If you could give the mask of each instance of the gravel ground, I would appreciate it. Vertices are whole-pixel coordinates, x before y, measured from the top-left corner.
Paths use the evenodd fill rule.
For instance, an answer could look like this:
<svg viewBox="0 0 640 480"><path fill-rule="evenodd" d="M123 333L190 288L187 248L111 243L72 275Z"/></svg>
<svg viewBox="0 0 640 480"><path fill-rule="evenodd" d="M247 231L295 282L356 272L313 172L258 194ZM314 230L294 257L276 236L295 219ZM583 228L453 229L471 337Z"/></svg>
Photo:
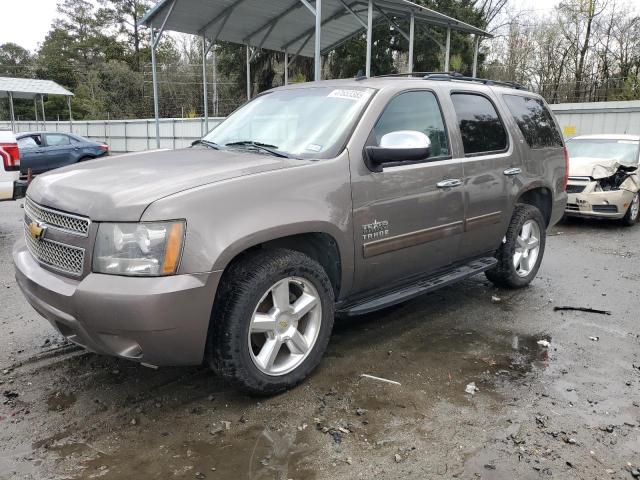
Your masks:
<svg viewBox="0 0 640 480"><path fill-rule="evenodd" d="M518 291L497 290L482 275L384 312L337 323L328 351L318 370L300 387L272 398L252 398L239 394L204 368L168 368L153 370L122 360L97 356L68 344L28 306L14 282L10 248L20 233L21 208L15 203L3 203L0 212L0 479L100 478L313 479L406 479L456 478L465 479L631 479L633 469L640 467L640 369L639 274L640 226L629 229L610 222L572 222L552 228L542 269L531 287ZM590 307L610 311L611 315L571 311L553 311L556 306ZM398 386L360 377L364 373L401 382ZM478 389L473 395L464 391L472 381Z"/></svg>

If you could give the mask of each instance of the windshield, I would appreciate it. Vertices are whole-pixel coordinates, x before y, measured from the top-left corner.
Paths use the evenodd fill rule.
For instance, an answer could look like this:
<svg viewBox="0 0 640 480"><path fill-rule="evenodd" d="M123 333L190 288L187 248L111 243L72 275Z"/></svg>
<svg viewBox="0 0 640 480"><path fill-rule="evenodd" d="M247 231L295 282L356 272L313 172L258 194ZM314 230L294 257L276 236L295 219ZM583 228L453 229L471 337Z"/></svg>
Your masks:
<svg viewBox="0 0 640 480"><path fill-rule="evenodd" d="M236 143L229 148L240 148L242 143L251 148L251 143L266 146L294 157L307 158L332 158L340 153L355 123L375 90L367 88L346 88L315 87L278 90L259 96L239 109L203 138L221 147Z"/></svg>
<svg viewBox="0 0 640 480"><path fill-rule="evenodd" d="M595 139L575 139L566 141L567 148L571 158L605 159L616 160L621 164L631 165L634 166L638 165L639 146L640 142L631 140Z"/></svg>

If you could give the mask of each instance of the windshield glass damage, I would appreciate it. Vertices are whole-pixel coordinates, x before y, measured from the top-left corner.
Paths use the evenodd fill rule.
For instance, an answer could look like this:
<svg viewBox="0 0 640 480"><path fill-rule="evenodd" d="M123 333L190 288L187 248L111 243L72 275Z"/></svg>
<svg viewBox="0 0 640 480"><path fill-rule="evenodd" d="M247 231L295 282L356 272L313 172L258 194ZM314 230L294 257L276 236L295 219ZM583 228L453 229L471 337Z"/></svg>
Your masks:
<svg viewBox="0 0 640 480"><path fill-rule="evenodd" d="M207 135L204 140L226 148L248 149L258 152L282 156L304 158L331 158L337 156L343 147L356 121L375 91L369 88L345 88L315 87L278 90L261 95L239 109Z"/></svg>

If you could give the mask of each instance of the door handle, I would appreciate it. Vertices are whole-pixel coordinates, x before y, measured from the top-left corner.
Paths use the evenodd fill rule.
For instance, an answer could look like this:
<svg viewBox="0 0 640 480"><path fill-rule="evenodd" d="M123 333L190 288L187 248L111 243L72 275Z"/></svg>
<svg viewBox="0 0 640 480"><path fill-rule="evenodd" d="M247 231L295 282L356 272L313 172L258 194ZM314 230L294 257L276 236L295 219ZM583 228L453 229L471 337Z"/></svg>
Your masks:
<svg viewBox="0 0 640 480"><path fill-rule="evenodd" d="M503 171L504 175L509 176L514 176L518 175L522 173L522 169L517 167L513 167L515 168L509 168Z"/></svg>
<svg viewBox="0 0 640 480"><path fill-rule="evenodd" d="M460 186L463 184L463 181L459 179L449 179L437 183L436 185L437 187L442 189L447 188L452 188Z"/></svg>

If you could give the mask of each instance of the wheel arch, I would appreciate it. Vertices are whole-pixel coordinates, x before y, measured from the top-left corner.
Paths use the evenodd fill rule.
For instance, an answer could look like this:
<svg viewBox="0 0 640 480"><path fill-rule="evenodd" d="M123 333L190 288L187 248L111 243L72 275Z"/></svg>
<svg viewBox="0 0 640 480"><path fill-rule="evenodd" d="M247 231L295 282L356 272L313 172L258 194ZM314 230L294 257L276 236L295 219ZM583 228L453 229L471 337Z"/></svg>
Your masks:
<svg viewBox="0 0 640 480"><path fill-rule="evenodd" d="M517 199L516 203L527 204L536 207L541 212L547 227L550 225L551 221L553 205L553 197L552 190L546 186L542 185L533 185L528 189L520 193L519 197Z"/></svg>
<svg viewBox="0 0 640 480"><path fill-rule="evenodd" d="M218 258L213 269L226 272L232 264L240 260L246 253L261 249L285 248L303 253L318 262L324 269L334 289L335 299L339 298L340 293L350 286L350 278L347 273L348 265L345 270L345 262L349 261L344 248L340 246L335 235L319 228L315 228L304 231L291 232L281 235L275 235L271 232L254 233L249 239L245 238L236 242L224 250Z"/></svg>

